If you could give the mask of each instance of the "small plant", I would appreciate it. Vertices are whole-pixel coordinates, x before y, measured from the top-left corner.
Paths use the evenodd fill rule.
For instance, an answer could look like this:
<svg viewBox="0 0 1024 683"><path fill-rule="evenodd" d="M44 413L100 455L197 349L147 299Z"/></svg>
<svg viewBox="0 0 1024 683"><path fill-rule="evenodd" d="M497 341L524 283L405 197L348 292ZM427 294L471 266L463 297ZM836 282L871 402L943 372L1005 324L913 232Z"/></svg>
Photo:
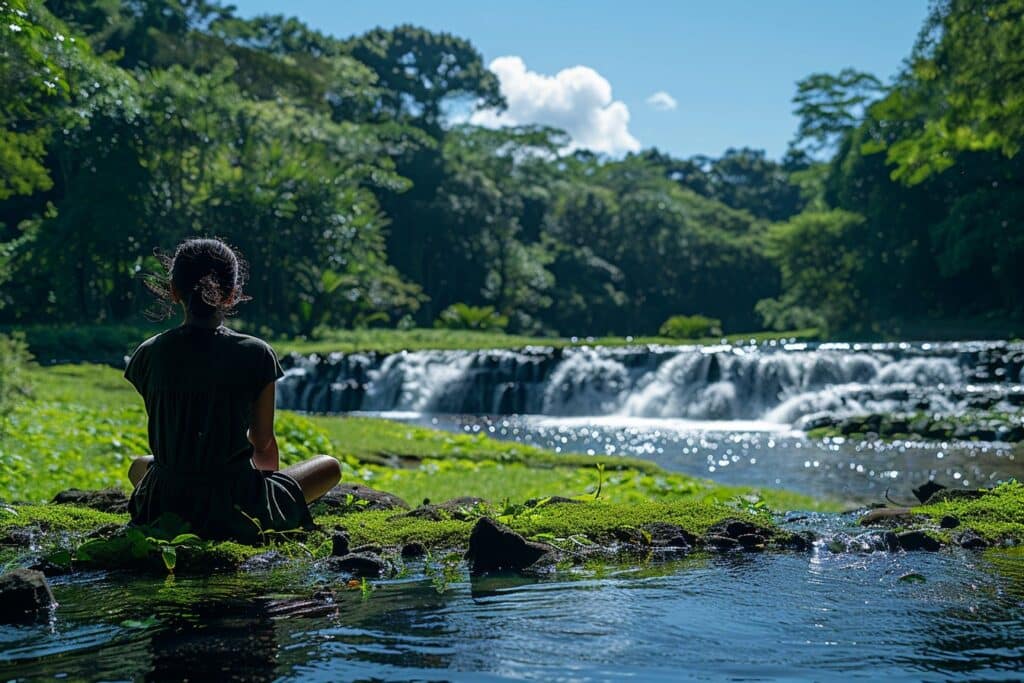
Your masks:
<svg viewBox="0 0 1024 683"><path fill-rule="evenodd" d="M602 491L604 480L604 475L605 467L604 463L598 462L596 466L598 473L598 482L594 497L595 501L599 499Z"/></svg>
<svg viewBox="0 0 1024 683"><path fill-rule="evenodd" d="M676 339L699 339L709 337L720 337L723 333L722 325L720 320L700 315L687 316L683 315L676 315L667 319L659 329L660 336Z"/></svg>
<svg viewBox="0 0 1024 683"><path fill-rule="evenodd" d="M473 306L463 303L456 303L443 310L434 324L435 328L458 330L503 331L509 325L509 317L498 313L493 306Z"/></svg>
<svg viewBox="0 0 1024 683"><path fill-rule="evenodd" d="M433 556L428 552L424 565L424 570L438 594L442 594L446 592L451 584L461 578L460 566L462 559L461 555L457 553L450 553L444 556L439 562L434 560Z"/></svg>

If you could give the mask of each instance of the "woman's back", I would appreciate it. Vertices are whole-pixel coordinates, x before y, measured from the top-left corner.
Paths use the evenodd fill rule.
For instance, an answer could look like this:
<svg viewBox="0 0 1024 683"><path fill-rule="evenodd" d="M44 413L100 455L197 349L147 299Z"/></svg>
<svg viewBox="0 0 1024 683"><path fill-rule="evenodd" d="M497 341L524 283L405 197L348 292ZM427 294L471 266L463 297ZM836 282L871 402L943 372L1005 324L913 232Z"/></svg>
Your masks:
<svg viewBox="0 0 1024 683"><path fill-rule="evenodd" d="M182 325L151 338L140 345L130 360L125 375L144 397L148 415L149 442L158 465L190 472L218 471L237 463L246 463L253 455L253 447L245 435L250 424L253 403L261 390L283 374L272 349L262 340L233 331L223 326L208 328L191 325Z"/></svg>

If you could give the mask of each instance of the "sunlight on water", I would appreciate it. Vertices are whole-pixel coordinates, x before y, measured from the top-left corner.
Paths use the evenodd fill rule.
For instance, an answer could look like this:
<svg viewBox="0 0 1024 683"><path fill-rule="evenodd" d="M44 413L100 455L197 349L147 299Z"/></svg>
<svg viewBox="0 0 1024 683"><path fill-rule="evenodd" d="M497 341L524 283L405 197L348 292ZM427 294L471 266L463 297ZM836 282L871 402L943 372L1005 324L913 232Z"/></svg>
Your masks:
<svg viewBox="0 0 1024 683"><path fill-rule="evenodd" d="M62 607L47 624L6 628L0 637L0 677L138 678L154 668L199 679L219 678L229 664L236 676L258 680L453 680L600 680L615 676L664 681L712 676L915 680L924 677L1013 677L1024 657L1019 560L965 554L833 553L821 545L811 554L732 554L597 572L579 569L542 581L506 576L460 579L439 595L427 581L413 578L378 582L368 599L335 583L335 599L311 597L325 580L315 575L282 580L259 574L159 581L99 575L86 585L58 582L54 589ZM820 514L812 523L839 532L855 522L853 518ZM919 584L899 580L910 572L925 577Z"/></svg>

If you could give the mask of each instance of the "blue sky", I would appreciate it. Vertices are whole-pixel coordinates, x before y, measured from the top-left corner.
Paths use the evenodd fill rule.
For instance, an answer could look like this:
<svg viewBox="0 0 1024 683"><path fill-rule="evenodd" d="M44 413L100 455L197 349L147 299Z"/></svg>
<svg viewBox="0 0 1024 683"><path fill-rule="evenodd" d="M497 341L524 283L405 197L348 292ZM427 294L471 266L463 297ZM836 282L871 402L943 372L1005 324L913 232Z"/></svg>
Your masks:
<svg viewBox="0 0 1024 683"><path fill-rule="evenodd" d="M797 125L790 102L796 81L814 71L832 72L850 66L888 79L899 70L927 13L927 0L636 0L632 2L600 0L519 0L513 3L460 0L288 0L233 0L242 16L272 13L294 15L322 31L344 37L380 26L410 23L467 37L481 51L487 64L494 63L513 105L503 119L484 114L476 119L483 123L549 122L569 129L578 145L616 154L639 146L659 148L681 156L696 154L720 155L728 147L748 146L765 149L771 157L781 157Z"/></svg>

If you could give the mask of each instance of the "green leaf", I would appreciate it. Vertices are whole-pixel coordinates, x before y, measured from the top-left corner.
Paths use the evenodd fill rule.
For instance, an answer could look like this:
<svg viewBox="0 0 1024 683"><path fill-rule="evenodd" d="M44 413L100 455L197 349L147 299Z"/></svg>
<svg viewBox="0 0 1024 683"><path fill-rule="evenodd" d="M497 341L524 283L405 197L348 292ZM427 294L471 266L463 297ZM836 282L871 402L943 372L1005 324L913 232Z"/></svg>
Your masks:
<svg viewBox="0 0 1024 683"><path fill-rule="evenodd" d="M166 568L169 572L173 572L176 566L177 558L177 552L175 547L171 545L161 546L161 557Z"/></svg>

